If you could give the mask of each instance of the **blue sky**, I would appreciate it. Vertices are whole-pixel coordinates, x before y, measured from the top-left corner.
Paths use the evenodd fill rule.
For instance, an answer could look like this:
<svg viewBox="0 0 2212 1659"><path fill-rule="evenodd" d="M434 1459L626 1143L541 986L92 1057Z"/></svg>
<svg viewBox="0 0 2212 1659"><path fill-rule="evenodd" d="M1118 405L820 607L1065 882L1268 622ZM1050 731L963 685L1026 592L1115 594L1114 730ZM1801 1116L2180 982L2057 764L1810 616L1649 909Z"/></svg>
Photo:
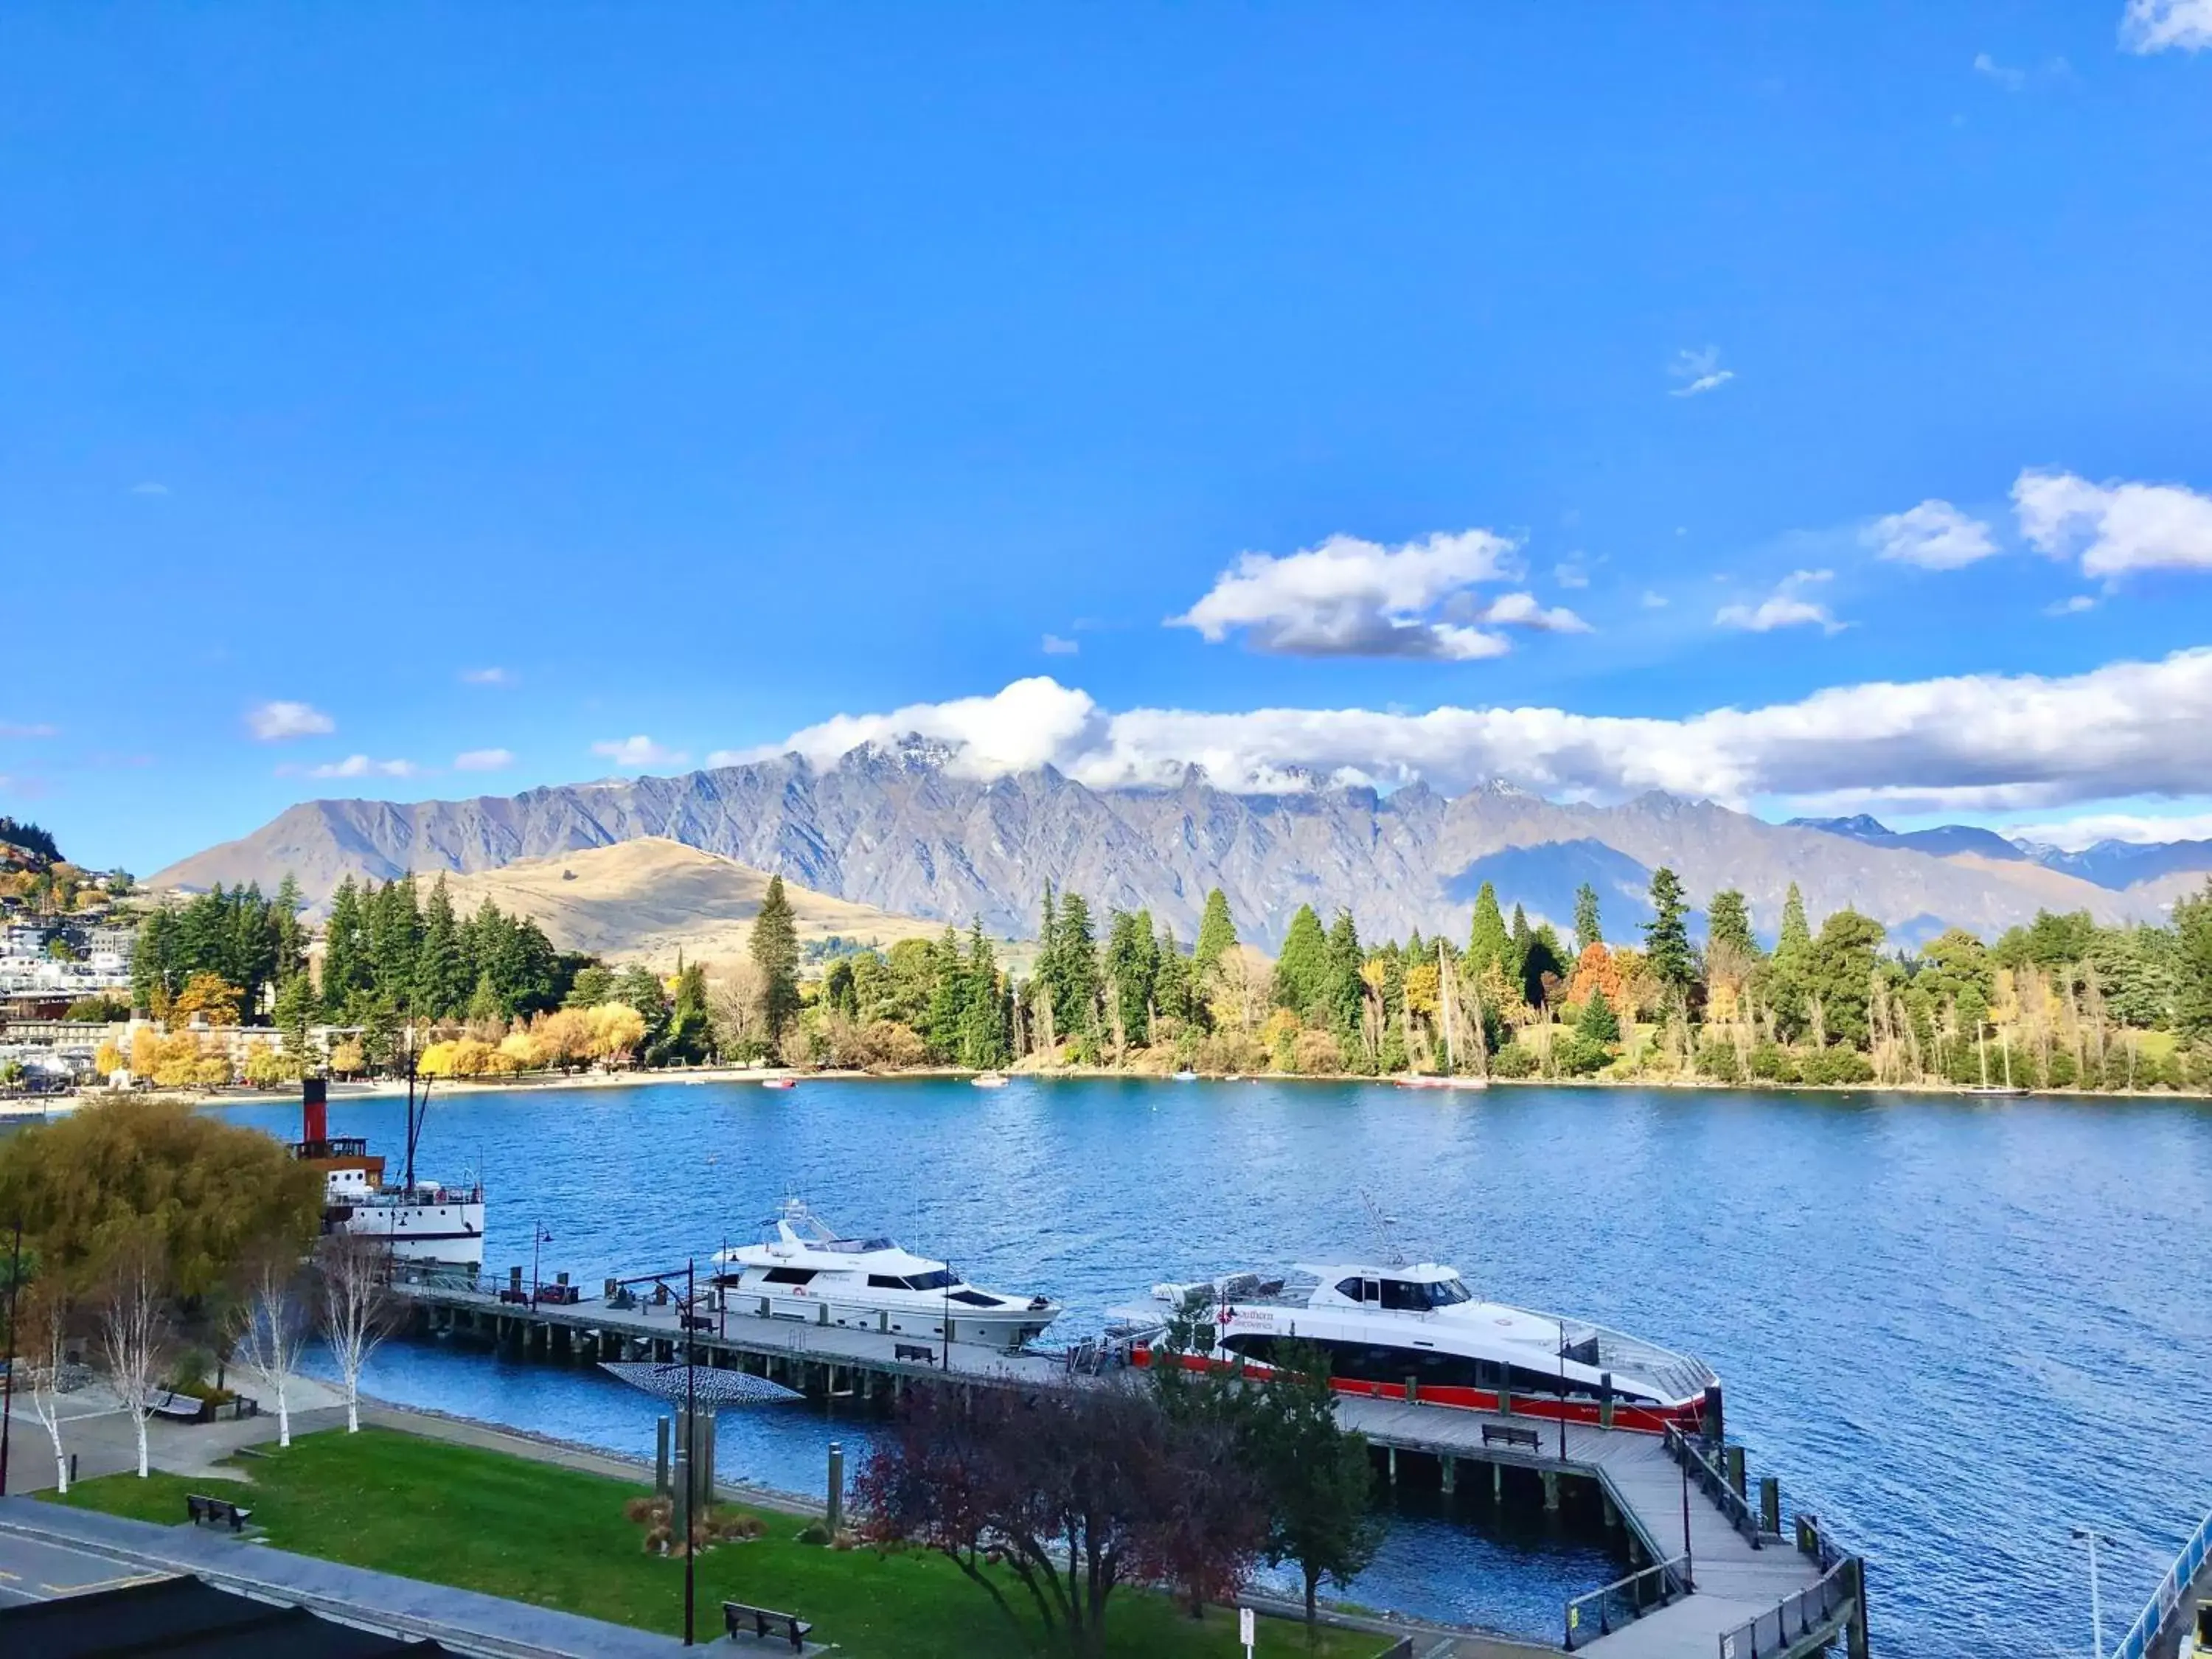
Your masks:
<svg viewBox="0 0 2212 1659"><path fill-rule="evenodd" d="M1899 821L2118 822L2211 810L2212 580L2212 0L1984 5L1933 6L744 7L9 7L0 31L0 536L9 572L0 809L40 818L81 859L147 871L317 794L459 795L918 727L970 744L977 765L1054 762L1108 782L1196 758L1249 787L1280 773L1521 781L1601 796L1660 782L1769 811L1871 805Z"/></svg>

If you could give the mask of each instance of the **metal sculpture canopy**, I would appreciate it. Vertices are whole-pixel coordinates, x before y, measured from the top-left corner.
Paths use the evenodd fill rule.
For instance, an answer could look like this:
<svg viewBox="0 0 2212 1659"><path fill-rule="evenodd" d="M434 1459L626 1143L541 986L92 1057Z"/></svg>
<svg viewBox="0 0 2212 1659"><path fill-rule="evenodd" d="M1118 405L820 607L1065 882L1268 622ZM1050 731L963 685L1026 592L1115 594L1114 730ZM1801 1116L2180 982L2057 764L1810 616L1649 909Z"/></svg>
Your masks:
<svg viewBox="0 0 2212 1659"><path fill-rule="evenodd" d="M641 1362L601 1362L600 1369L623 1382L659 1399L682 1405L690 1400L701 1406L764 1404L804 1399L799 1392L751 1373L701 1365Z"/></svg>

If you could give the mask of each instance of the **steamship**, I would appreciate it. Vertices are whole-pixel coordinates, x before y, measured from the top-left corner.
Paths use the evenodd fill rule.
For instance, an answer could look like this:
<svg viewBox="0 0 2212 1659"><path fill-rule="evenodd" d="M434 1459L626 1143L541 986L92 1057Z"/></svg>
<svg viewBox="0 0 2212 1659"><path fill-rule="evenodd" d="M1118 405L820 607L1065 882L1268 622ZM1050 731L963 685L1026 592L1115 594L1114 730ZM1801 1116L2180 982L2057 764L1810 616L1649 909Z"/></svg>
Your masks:
<svg viewBox="0 0 2212 1659"><path fill-rule="evenodd" d="M331 1137L327 1131L326 1081L314 1077L303 1081L301 1139L290 1147L294 1157L325 1172L323 1232L368 1237L382 1244L398 1259L478 1269L483 1263L485 1206L481 1182L453 1185L415 1177L412 1156L428 1096L419 1108L411 1076L409 1094L405 1179L396 1184L386 1182L386 1158L369 1152L365 1137Z"/></svg>

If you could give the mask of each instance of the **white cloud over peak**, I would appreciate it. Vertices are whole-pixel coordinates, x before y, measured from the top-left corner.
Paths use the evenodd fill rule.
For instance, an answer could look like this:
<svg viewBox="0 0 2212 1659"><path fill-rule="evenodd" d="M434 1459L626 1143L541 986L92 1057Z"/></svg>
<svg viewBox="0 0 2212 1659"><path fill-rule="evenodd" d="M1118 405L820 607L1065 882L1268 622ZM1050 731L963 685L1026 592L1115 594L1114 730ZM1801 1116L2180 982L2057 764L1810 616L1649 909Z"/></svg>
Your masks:
<svg viewBox="0 0 2212 1659"><path fill-rule="evenodd" d="M645 734L636 734L623 739L598 741L590 745L592 753L611 760L617 767L624 769L684 765L690 758L685 751L665 747Z"/></svg>
<svg viewBox="0 0 2212 1659"><path fill-rule="evenodd" d="M2061 558L2078 553L2083 574L2115 580L2131 572L2157 568L2212 568L2212 498L2180 485L2120 482L2096 484L2071 473L2022 471L2011 492L2022 535L2039 551Z"/></svg>
<svg viewBox="0 0 2212 1659"><path fill-rule="evenodd" d="M1331 781L1394 787L1421 779L1449 793L1495 777L1553 795L1612 799L1653 788L1741 805L1760 798L1796 802L1800 809L1957 812L2033 811L2133 797L2196 797L2212 772L2212 647L2148 662L2120 662L2073 677L1978 675L1837 686L1794 702L1663 718L1584 714L1554 708L1440 707L1424 713L1282 708L1221 713L1153 708L1108 712L1086 693L1042 677L1018 681L996 694L824 720L777 744L722 756L730 763L793 750L823 766L864 743L894 744L911 733L952 750L951 770L991 778L1050 764L1091 787L1174 784L1194 763L1222 787L1242 792L1302 791Z"/></svg>
<svg viewBox="0 0 2212 1659"><path fill-rule="evenodd" d="M1523 627L1540 631L1570 633L1586 633L1593 631L1589 624L1572 611L1564 606L1546 608L1528 592L1503 593L1484 608L1480 620L1491 624Z"/></svg>
<svg viewBox="0 0 2212 1659"><path fill-rule="evenodd" d="M504 769L514 763L514 755L507 749L495 747L466 750L456 756L453 763L454 769L461 771L489 771Z"/></svg>
<svg viewBox="0 0 2212 1659"><path fill-rule="evenodd" d="M414 775L419 769L411 762L403 759L374 760L363 754L355 754L337 762L322 763L306 769L305 776L319 779L342 779L373 776L407 777Z"/></svg>
<svg viewBox="0 0 2212 1659"><path fill-rule="evenodd" d="M1167 625L1190 627L1212 644L1241 630L1249 648L1273 653L1304 656L1359 656L1467 660L1500 655L1510 648L1502 637L1433 614L1449 599L1462 599L1475 584L1517 575L1517 543L1486 530L1473 529L1456 533L1441 532L1395 547L1342 534L1286 556L1244 553L1187 612L1167 619Z"/></svg>
<svg viewBox="0 0 2212 1659"><path fill-rule="evenodd" d="M246 712L246 720L252 735L259 741L279 741L306 736L329 734L336 730L335 721L327 714L301 701L271 701L254 706Z"/></svg>
<svg viewBox="0 0 2212 1659"><path fill-rule="evenodd" d="M2192 52L2212 46L2212 0L2128 0L2119 27L2120 42L2124 50L2139 54L2150 54L2171 49Z"/></svg>
<svg viewBox="0 0 2212 1659"><path fill-rule="evenodd" d="M1879 518L1863 534L1863 540L1882 558L1934 569L1955 569L1994 555L1999 550L1986 523L1966 514L1948 501L1930 498L1905 511Z"/></svg>
<svg viewBox="0 0 2212 1659"><path fill-rule="evenodd" d="M2004 832L2014 838L2079 851L2106 840L2142 844L2212 839L2212 812L2165 816L2106 812L2095 812L2061 820L2010 825Z"/></svg>
<svg viewBox="0 0 2212 1659"><path fill-rule="evenodd" d="M1668 395L1678 398L1691 398L1711 392L1735 378L1734 371L1719 367L1719 349L1710 345L1699 350L1681 349L1668 369L1669 376L1684 383L1671 389Z"/></svg>
<svg viewBox="0 0 2212 1659"><path fill-rule="evenodd" d="M1789 627L1816 625L1830 635L1842 630L1847 624L1838 621L1826 606L1805 598L1801 590L1807 586L1832 580L1832 571L1799 569L1782 580L1772 594L1755 605L1739 602L1723 605L1715 613L1715 625L1755 632L1767 632Z"/></svg>

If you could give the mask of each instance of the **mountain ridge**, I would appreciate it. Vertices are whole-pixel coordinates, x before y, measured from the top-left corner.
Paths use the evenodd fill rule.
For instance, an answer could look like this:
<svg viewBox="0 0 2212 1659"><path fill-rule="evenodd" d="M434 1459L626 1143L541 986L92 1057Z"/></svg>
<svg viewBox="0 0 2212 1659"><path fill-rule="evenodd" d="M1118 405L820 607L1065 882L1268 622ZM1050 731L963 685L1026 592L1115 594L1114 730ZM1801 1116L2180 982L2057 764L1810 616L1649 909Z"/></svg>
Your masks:
<svg viewBox="0 0 2212 1659"><path fill-rule="evenodd" d="M1462 880L1485 860L1514 850L1528 896L1500 895L1556 923L1562 860L1615 872L1607 906L1618 932L1638 915L1638 884L1660 863L1674 867L1698 906L1721 886L1743 890L1761 931L1771 933L1792 880L1814 918L1853 904L1909 939L1945 924L1991 934L2033 914L2039 896L1980 869L1911 848L1876 846L1817 828L1775 824L1709 802L1652 792L1613 805L1556 802L1505 784L1448 797L1418 781L1386 795L1370 787L1337 786L1279 794L1240 794L1218 788L1194 766L1173 784L1096 790L1048 766L986 778L962 775L957 753L923 745L866 744L823 766L793 753L726 767L427 802L319 800L298 804L248 836L184 859L150 878L155 887L258 881L268 890L289 870L316 901L343 878L480 871L646 836L662 836L881 911L963 924L975 915L998 936L1032 933L1045 883L1081 892L1097 909L1146 908L1188 942L1209 888L1222 886L1248 939L1274 945L1299 904L1350 908L1370 934L1466 930L1475 883ZM2119 921L2138 911L2127 896L2054 872L2058 905Z"/></svg>

